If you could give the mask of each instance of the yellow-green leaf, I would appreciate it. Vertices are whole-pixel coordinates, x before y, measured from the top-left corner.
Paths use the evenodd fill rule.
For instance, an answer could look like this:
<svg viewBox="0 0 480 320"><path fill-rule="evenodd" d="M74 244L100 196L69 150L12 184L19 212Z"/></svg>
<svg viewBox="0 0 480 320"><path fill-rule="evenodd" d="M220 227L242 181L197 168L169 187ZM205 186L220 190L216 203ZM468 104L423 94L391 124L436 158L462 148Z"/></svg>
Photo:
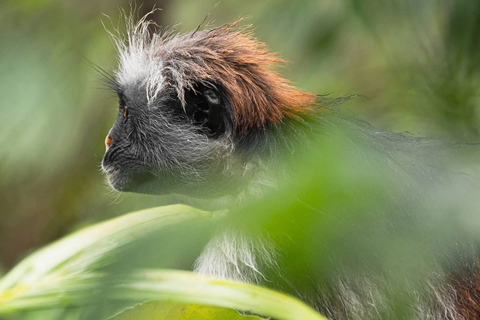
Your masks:
<svg viewBox="0 0 480 320"><path fill-rule="evenodd" d="M150 301L138 304L131 308L127 309L113 317L109 318L109 320L243 320L266 319L255 316L242 315L235 310L224 308L210 307L198 305L186 305L172 304L156 301Z"/></svg>

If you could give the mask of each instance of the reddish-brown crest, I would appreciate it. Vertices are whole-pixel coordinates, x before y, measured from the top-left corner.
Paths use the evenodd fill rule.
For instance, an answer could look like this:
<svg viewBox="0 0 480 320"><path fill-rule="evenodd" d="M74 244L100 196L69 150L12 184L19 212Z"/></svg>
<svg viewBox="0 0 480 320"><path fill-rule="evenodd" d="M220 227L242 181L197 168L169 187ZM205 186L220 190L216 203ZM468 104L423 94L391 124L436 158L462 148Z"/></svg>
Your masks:
<svg viewBox="0 0 480 320"><path fill-rule="evenodd" d="M313 106L317 101L314 94L299 91L273 70L275 64L283 61L274 54L269 52L264 44L254 39L252 33L245 28L235 29L236 23L209 30L197 31L168 39L158 47L157 55L163 60L166 78L174 83L179 97L183 102L185 89L194 90L195 83L204 80L222 84L233 107L235 132L239 134L246 132L254 128L261 128L268 124L278 124L286 117L296 117L312 110Z"/></svg>

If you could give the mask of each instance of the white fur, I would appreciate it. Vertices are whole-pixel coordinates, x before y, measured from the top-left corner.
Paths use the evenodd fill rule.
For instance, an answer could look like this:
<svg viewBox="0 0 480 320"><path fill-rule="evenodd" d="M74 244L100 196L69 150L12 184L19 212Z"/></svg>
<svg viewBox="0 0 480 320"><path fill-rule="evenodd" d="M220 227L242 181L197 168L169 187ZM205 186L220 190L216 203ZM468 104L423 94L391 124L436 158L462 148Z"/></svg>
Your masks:
<svg viewBox="0 0 480 320"><path fill-rule="evenodd" d="M245 230L227 229L216 234L210 241L196 262L195 268L195 272L224 279L229 279L258 284L265 281L270 281L266 277L262 269L276 269L279 273L278 260L278 255L275 246L269 239L262 235L249 233ZM272 189L279 185L274 178L271 171L259 157L256 161L252 160L242 168L244 176L249 176L250 184L234 199L229 199L230 203L235 202L240 203L253 196L258 196L265 192L267 188Z"/></svg>
<svg viewBox="0 0 480 320"><path fill-rule="evenodd" d="M260 283L266 280L265 276L260 269L260 265L276 268L276 261L277 255L273 244L268 240L232 230L228 230L218 234L210 241L196 262L195 271L201 274L213 276L224 279L231 279L251 283Z"/></svg>
<svg viewBox="0 0 480 320"><path fill-rule="evenodd" d="M111 34L117 48L118 54L119 66L115 73L116 80L121 86L125 87L132 84L138 84L141 86L145 86L147 97L149 103L155 99L162 88L164 83L163 69L163 62L157 51L159 46L164 40L162 34L156 32L150 34L149 29L153 22L147 21L148 14L140 19L137 23L133 23L133 19L131 16L126 18L126 26L127 28L126 37L121 37Z"/></svg>

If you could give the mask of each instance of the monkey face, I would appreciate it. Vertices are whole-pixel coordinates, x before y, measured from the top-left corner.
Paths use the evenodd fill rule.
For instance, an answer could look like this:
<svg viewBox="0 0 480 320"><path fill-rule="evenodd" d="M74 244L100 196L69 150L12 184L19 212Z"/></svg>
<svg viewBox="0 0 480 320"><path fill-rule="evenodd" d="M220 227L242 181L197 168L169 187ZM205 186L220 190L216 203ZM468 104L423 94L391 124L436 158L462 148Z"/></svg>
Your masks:
<svg viewBox="0 0 480 320"><path fill-rule="evenodd" d="M164 87L153 102L148 102L145 86L134 84L123 88L118 87L119 107L117 118L106 139L106 150L102 163L102 167L112 188L116 190L156 194L175 193L182 193L199 197L216 196L221 192L225 192L233 181L231 172L233 167L233 146L231 140L231 122L226 111L224 100L219 91L214 85L197 84L193 90L185 90L185 105L181 103L172 88ZM230 175L230 179L225 179L225 175Z"/></svg>
<svg viewBox="0 0 480 320"><path fill-rule="evenodd" d="M142 17L138 23L128 20L126 37L114 37L118 51L119 65L114 77L107 77L108 84L119 94L119 107L117 119L105 141L107 150L104 156L102 166L111 186L116 190L158 194L177 193L200 197L216 197L231 193L236 193L247 186L260 169L265 171L264 163L268 162L286 142L281 138L277 139L277 129L280 133L287 120L299 120L316 102L315 95L300 92L272 70L275 63L283 61L267 51L263 44L254 39L250 31L234 30L235 24L173 36L170 32L150 31L153 23Z"/></svg>

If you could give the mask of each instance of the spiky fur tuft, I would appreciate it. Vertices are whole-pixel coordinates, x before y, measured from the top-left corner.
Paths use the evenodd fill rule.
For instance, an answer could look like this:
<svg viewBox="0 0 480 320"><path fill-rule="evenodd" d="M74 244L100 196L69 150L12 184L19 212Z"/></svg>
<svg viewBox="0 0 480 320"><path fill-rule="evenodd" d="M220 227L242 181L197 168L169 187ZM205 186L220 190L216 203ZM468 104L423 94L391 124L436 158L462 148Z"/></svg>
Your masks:
<svg viewBox="0 0 480 320"><path fill-rule="evenodd" d="M294 117L311 111L316 103L315 95L299 91L273 70L274 66L284 61L274 54L269 52L264 44L256 40L248 28L237 28L239 21L209 30L200 30L176 36L173 30L151 33L150 28L155 25L144 16L136 24L131 17L127 19L127 34L126 38L114 37L119 54L119 67L115 74L120 85L126 86L133 83L138 83L145 86L149 102L155 100L162 89L166 86L171 86L176 92L179 100L185 105L185 91L195 89L195 84L199 82L213 86L221 84L227 95L233 110L235 133L240 134L256 128L261 128L268 124L279 124L286 117Z"/></svg>

